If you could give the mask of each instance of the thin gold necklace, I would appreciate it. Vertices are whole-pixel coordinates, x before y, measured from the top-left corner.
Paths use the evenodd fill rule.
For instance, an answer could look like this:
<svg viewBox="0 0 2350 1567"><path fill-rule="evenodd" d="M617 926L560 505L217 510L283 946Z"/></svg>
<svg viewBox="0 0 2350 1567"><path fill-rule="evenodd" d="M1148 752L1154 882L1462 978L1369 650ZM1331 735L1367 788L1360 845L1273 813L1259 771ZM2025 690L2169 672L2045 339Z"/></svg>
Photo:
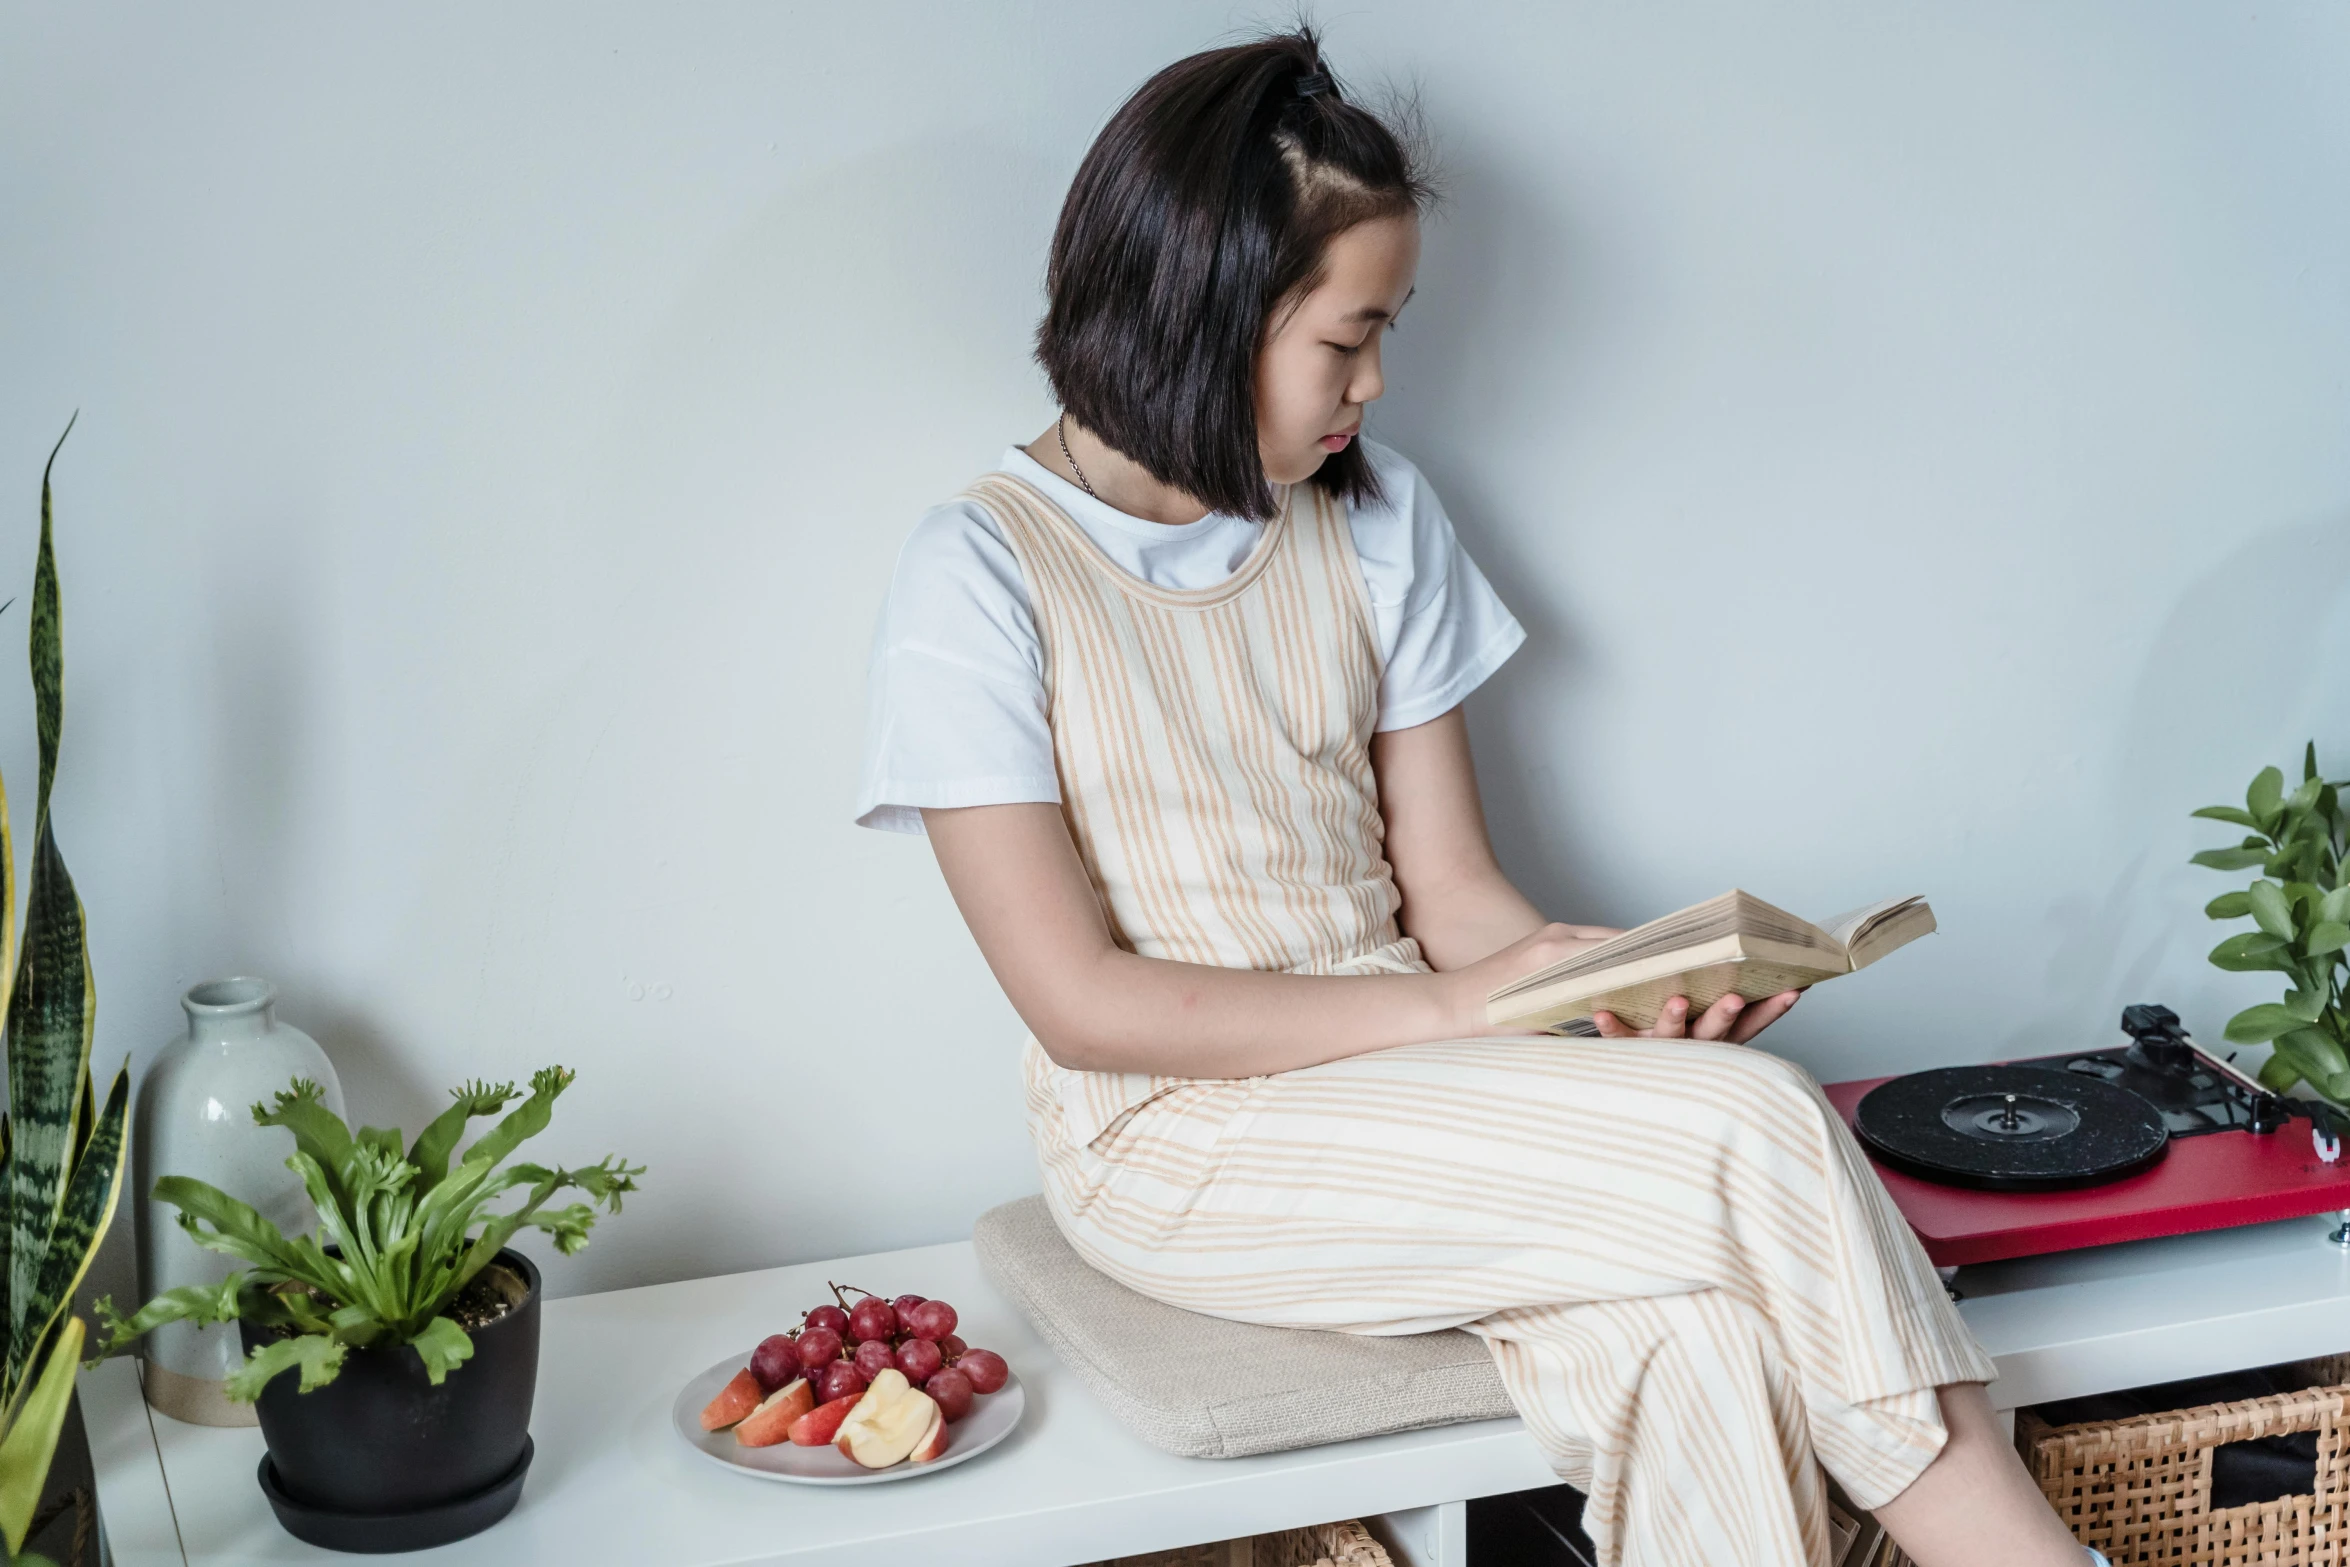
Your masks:
<svg viewBox="0 0 2350 1567"><path fill-rule="evenodd" d="M1065 432L1066 416L1065 409L1056 421L1056 436L1065 460L1080 485L1089 496L1098 500L1099 496L1076 461L1067 442Z"/></svg>

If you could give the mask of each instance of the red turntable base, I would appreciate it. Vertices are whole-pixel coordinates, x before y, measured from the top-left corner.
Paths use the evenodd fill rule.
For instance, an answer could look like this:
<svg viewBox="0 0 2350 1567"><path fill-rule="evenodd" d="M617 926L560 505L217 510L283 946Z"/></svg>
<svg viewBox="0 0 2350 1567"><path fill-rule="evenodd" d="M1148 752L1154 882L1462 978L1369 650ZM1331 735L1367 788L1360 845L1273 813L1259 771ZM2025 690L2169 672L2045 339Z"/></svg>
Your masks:
<svg viewBox="0 0 2350 1567"><path fill-rule="evenodd" d="M2172 1138L2161 1160L2143 1172L2101 1185L2058 1191L1999 1191L1940 1184L1895 1170L1871 1154L1875 1169L1935 1265L1948 1267L2350 1209L2350 1159L2330 1164L2318 1159L2309 1122L2292 1118L2270 1133L2234 1128ZM1823 1092L1850 1125L1862 1097L1888 1077L1825 1085Z"/></svg>

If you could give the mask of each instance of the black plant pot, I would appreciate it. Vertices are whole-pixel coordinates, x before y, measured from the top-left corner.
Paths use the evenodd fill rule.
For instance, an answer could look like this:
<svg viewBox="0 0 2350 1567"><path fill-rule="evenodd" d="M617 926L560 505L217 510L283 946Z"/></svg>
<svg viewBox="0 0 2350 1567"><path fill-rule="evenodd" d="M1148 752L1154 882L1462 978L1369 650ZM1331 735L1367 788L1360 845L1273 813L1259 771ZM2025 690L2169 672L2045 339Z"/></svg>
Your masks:
<svg viewBox="0 0 2350 1567"><path fill-rule="evenodd" d="M525 1256L505 1249L484 1275L502 1266L520 1285L521 1299L502 1318L471 1333L475 1353L434 1387L413 1347L350 1350L335 1381L304 1394L294 1371L279 1375L264 1388L256 1406L270 1455L261 1464L261 1485L287 1530L309 1543L346 1551L381 1552L419 1549L476 1534L505 1516L518 1498L532 1451L528 1433L537 1370L541 1293L539 1272ZM248 1353L275 1332L239 1324Z"/></svg>

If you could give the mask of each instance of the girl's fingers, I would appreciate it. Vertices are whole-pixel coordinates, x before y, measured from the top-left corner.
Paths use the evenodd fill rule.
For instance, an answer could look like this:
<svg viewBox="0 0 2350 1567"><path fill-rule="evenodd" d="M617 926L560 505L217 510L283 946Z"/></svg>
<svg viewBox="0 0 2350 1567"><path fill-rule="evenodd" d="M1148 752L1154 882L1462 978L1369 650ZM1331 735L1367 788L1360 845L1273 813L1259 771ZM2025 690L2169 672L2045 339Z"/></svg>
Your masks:
<svg viewBox="0 0 2350 1567"><path fill-rule="evenodd" d="M1688 1004L1685 997L1675 996L1666 1002L1655 1024L1647 1031L1648 1037L1661 1038L1687 1038L1687 1020Z"/></svg>
<svg viewBox="0 0 2350 1567"><path fill-rule="evenodd" d="M1732 991L1720 997L1704 1012L1690 1032L1691 1038L1707 1041L1722 1041L1731 1038L1733 1028L1746 1005L1744 998Z"/></svg>
<svg viewBox="0 0 2350 1567"><path fill-rule="evenodd" d="M1765 1028L1785 1015L1795 1005L1799 992L1787 991L1755 1004L1745 1010L1729 1037L1731 1042L1743 1044L1750 1041Z"/></svg>
<svg viewBox="0 0 2350 1567"><path fill-rule="evenodd" d="M1637 1037L1636 1032L1628 1028L1610 1011L1600 1010L1592 1014L1593 1021L1602 1038L1618 1038Z"/></svg>

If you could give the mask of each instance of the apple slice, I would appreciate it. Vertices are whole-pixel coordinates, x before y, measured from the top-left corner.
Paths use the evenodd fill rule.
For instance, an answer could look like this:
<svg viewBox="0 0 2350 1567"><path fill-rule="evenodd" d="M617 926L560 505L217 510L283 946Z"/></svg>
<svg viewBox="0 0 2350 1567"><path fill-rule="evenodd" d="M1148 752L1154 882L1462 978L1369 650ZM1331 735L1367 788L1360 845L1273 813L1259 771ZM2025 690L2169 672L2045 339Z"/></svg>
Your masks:
<svg viewBox="0 0 2350 1567"><path fill-rule="evenodd" d="M839 1427L864 1395L860 1393L839 1398L817 1406L793 1422L787 1434L793 1444L808 1447L831 1445Z"/></svg>
<svg viewBox="0 0 2350 1567"><path fill-rule="evenodd" d="M912 1387L903 1374L893 1368L882 1371L841 1425L833 1445L863 1467L879 1470L903 1461L926 1434L931 1423L939 1417L938 1407L928 1394Z"/></svg>
<svg viewBox="0 0 2350 1567"><path fill-rule="evenodd" d="M703 1430L713 1432L736 1424L757 1409L763 1398L757 1378L746 1368L738 1372L701 1412L700 1419Z"/></svg>
<svg viewBox="0 0 2350 1567"><path fill-rule="evenodd" d="M929 1426L908 1456L910 1461L916 1463L928 1463L940 1457L949 1445L948 1425L942 1409L934 1409Z"/></svg>
<svg viewBox="0 0 2350 1567"><path fill-rule="evenodd" d="M775 1391L735 1428L736 1441L745 1447L761 1447L775 1445L785 1440L791 1426L814 1408L813 1395L806 1378L797 1378Z"/></svg>

